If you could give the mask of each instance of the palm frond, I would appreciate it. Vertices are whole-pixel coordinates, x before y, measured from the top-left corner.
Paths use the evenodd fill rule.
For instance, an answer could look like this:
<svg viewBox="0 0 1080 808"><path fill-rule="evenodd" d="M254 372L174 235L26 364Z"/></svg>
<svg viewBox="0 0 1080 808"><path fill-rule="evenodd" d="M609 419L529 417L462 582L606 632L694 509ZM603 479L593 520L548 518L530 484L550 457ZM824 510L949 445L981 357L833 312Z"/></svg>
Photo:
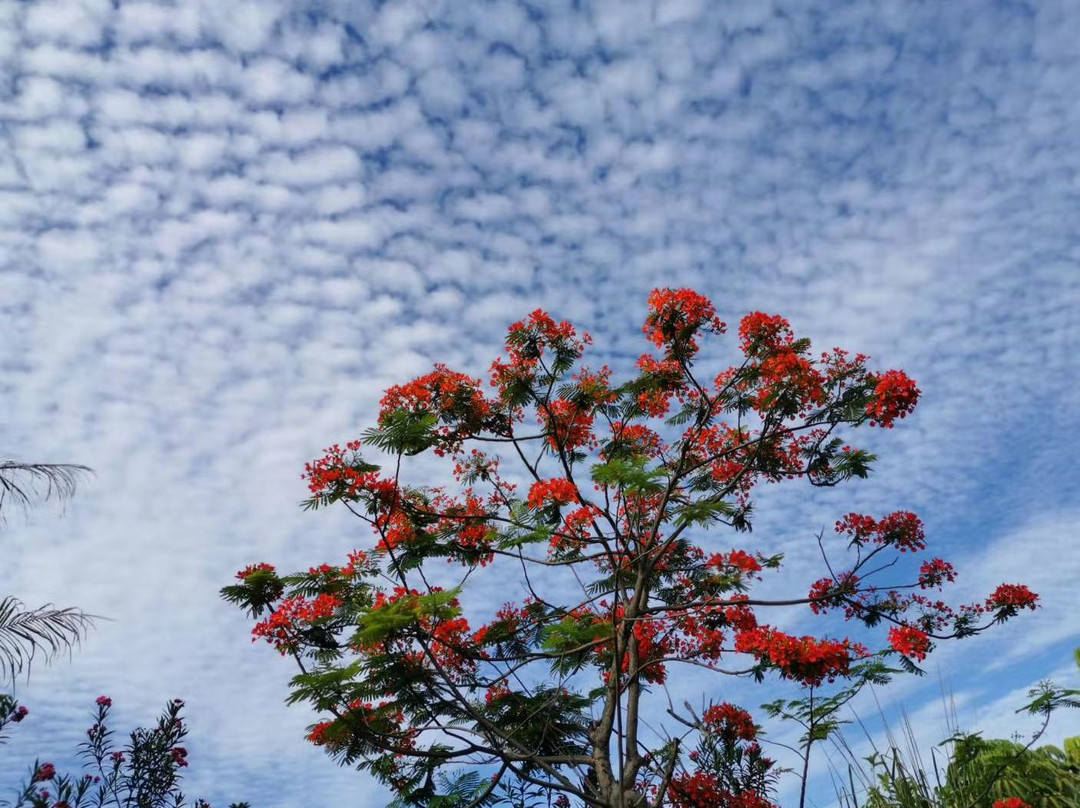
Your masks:
<svg viewBox="0 0 1080 808"><path fill-rule="evenodd" d="M92 470L85 466L74 464L26 463L10 460L0 460L0 513L8 500L23 508L28 507L37 501L47 501L51 499L67 500L74 494L79 479L86 474L92 474Z"/></svg>
<svg viewBox="0 0 1080 808"><path fill-rule="evenodd" d="M28 609L16 598L8 596L0 600L0 668L12 683L40 652L48 662L64 651L80 643L93 625L94 617L74 608L57 609L50 604L34 609Z"/></svg>

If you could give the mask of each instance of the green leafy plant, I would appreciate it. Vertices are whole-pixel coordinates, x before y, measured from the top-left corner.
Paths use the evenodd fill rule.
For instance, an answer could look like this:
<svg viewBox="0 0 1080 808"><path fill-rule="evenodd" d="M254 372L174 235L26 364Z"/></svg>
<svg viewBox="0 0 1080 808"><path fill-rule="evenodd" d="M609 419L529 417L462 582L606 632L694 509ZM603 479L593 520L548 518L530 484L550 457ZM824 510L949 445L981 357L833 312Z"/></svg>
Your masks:
<svg viewBox="0 0 1080 808"><path fill-rule="evenodd" d="M79 754L86 760L82 774L63 774L52 763L35 761L26 780L13 802L0 803L15 808L180 808L189 805L180 787L183 771L188 765L188 753L184 743L188 731L181 714L184 704L180 699L169 701L154 727L137 729L130 733L127 744L118 747L114 741L114 731L107 725L113 701L104 695L96 700L94 720L79 748ZM0 700L0 723L6 710L10 713L11 703ZM190 808L211 808L204 800L194 800ZM245 803L235 803L229 808L251 808Z"/></svg>
<svg viewBox="0 0 1080 808"><path fill-rule="evenodd" d="M989 739L957 730L951 713L952 735L929 753L929 766L909 722L904 718L902 743L887 729L887 749L876 748L865 760L870 769L861 766L843 739L838 745L848 763L847 784L838 784L837 796L843 808L982 808L997 803L1035 808L1074 808L1080 804L1080 737L1066 738L1063 749L1051 745L1035 746L1047 729L1052 714L1059 709L1080 707L1080 690L1060 688L1045 682L1030 691L1030 702L1016 711L1042 716L1042 723L1025 744L1017 740ZM1075 656L1080 668L1080 649Z"/></svg>

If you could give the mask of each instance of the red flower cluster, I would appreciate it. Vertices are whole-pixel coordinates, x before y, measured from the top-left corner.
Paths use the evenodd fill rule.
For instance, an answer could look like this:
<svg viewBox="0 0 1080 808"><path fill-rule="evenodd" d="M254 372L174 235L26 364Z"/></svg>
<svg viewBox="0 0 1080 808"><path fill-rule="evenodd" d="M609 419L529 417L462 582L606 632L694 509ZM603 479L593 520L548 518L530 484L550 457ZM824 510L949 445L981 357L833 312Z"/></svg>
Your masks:
<svg viewBox="0 0 1080 808"><path fill-rule="evenodd" d="M956 578L956 573L953 565L939 558L935 558L928 561L923 562L920 568L919 581L920 588L924 589L940 587L945 582L954 582Z"/></svg>
<svg viewBox="0 0 1080 808"><path fill-rule="evenodd" d="M576 394L585 400L598 404L606 404L614 402L618 398L618 394L612 390L610 385L611 369L605 365L595 372L584 367L572 376L576 384Z"/></svg>
<svg viewBox="0 0 1080 808"><path fill-rule="evenodd" d="M326 745L329 741L330 730L333 726L334 722L330 721L322 721L314 725L307 736L308 741L316 745Z"/></svg>
<svg viewBox="0 0 1080 808"><path fill-rule="evenodd" d="M681 774L672 778L669 792L674 808L776 808L773 804L753 791L745 791L738 794L734 794L721 787L717 775L699 771L692 774Z"/></svg>
<svg viewBox="0 0 1080 808"><path fill-rule="evenodd" d="M715 308L707 298L689 289L654 289L648 300L649 310L643 330L649 340L659 348L664 348L670 357L676 352L684 358L692 357L699 349L694 335L700 331L722 334L727 328L716 315Z"/></svg>
<svg viewBox="0 0 1080 808"><path fill-rule="evenodd" d="M913 658L919 661L924 660L932 645L926 633L912 626L899 626L889 629L888 640L894 649L905 656Z"/></svg>
<svg viewBox="0 0 1080 808"><path fill-rule="evenodd" d="M356 550L349 553L347 557L348 564L340 569L340 573L343 577L350 578L354 577L367 570L370 564L370 560L364 551Z"/></svg>
<svg viewBox="0 0 1080 808"><path fill-rule="evenodd" d="M705 563L706 568L728 569L742 575L754 577L763 569L759 559L743 550L733 550L727 553L714 554Z"/></svg>
<svg viewBox="0 0 1080 808"><path fill-rule="evenodd" d="M794 337L788 321L780 315L768 315L761 312L752 312L741 319L739 330L741 348L746 355L753 356L765 355L792 344Z"/></svg>
<svg viewBox="0 0 1080 808"><path fill-rule="evenodd" d="M44 782L53 780L56 775L56 771L55 766L51 763L45 763L40 765L33 775L32 782Z"/></svg>
<svg viewBox="0 0 1080 808"><path fill-rule="evenodd" d="M611 430L612 438L600 451L600 457L605 460L610 459L617 451L654 459L660 456L666 448L655 431L643 425L637 424L628 424L618 420L612 424Z"/></svg>
<svg viewBox="0 0 1080 808"><path fill-rule="evenodd" d="M1012 797L995 801L992 808L1032 808L1032 806L1017 797Z"/></svg>
<svg viewBox="0 0 1080 808"><path fill-rule="evenodd" d="M461 555L460 560L467 565L478 564L485 567L492 560L491 539L494 532L489 519L491 510L497 507L497 503L481 500L470 488L465 490L462 497L451 497L438 492L424 509L423 519L427 519L430 511L430 518L434 520L434 534L452 537L451 541L458 550L469 551Z"/></svg>
<svg viewBox="0 0 1080 808"><path fill-rule="evenodd" d="M747 460L752 454L747 445L749 437L745 429L731 427L724 423L719 423L697 430L695 434L687 436L693 439L690 458L695 463L705 464L713 480L718 483L734 484L739 492L748 494L755 481L756 474L748 469Z"/></svg>
<svg viewBox="0 0 1080 808"><path fill-rule="evenodd" d="M559 398L551 400L539 411L539 418L544 429L549 446L557 450L569 451L585 446L595 446L596 442L592 430L594 418L590 407L582 407L576 403Z"/></svg>
<svg viewBox="0 0 1080 808"><path fill-rule="evenodd" d="M1016 584L1002 584L986 599L986 609L992 609L1010 608L1014 610L1025 608L1035 611L1038 595L1030 591L1027 586Z"/></svg>
<svg viewBox="0 0 1080 808"><path fill-rule="evenodd" d="M481 431L494 408L481 392L481 381L451 370L441 364L436 364L432 372L402 385L393 386L388 389L380 403L379 423L384 426L392 414L400 410L416 413L436 415L444 425L437 430L441 440L434 447L435 454L441 455L459 450L463 438Z"/></svg>
<svg viewBox="0 0 1080 808"><path fill-rule="evenodd" d="M764 412L780 401L790 402L784 414L792 415L812 405L818 405L824 401L825 393L823 386L825 378L813 365L811 361L794 350L780 348L766 356L759 367L759 390L754 402L759 412Z"/></svg>
<svg viewBox="0 0 1080 808"><path fill-rule="evenodd" d="M792 679L807 685L819 686L825 680L832 682L838 677L846 676L855 657L864 656L868 653L864 647L847 639L841 640L820 639L810 636L794 637L767 626L763 626L738 633L735 643L736 650L753 656L776 667L784 678Z"/></svg>
<svg viewBox="0 0 1080 808"><path fill-rule="evenodd" d="M387 389L380 403L380 424L395 410L403 409L413 412L422 412L440 415L485 414L489 406L480 390L480 381L461 373L449 370L445 365L436 364L432 372L402 385L396 385Z"/></svg>
<svg viewBox="0 0 1080 808"><path fill-rule="evenodd" d="M297 623L308 623L331 616L342 603L340 599L328 594L321 594L312 602L298 595L285 599L269 618L258 623L252 631L252 643L261 637L276 647L283 655L296 648L297 639L296 635Z"/></svg>
<svg viewBox="0 0 1080 808"><path fill-rule="evenodd" d="M737 740L752 741L757 737L757 729L750 714L741 708L727 703L710 706L703 715L703 723L710 732L729 742L733 742Z"/></svg>
<svg viewBox="0 0 1080 808"><path fill-rule="evenodd" d="M552 505L559 505L571 503L578 500L577 488L571 481L564 478L553 478L535 482L530 488L527 498L527 502L530 508L536 510Z"/></svg>
<svg viewBox="0 0 1080 808"><path fill-rule="evenodd" d="M592 342L588 334L582 334L580 338L572 325L566 321L556 322L543 310L537 309L525 319L510 326L506 341L507 353L510 361L495 360L491 367L491 385L499 390L501 399L514 398L513 391L518 385L531 382L534 378L542 356L547 350L559 356L575 359L580 357L586 344Z"/></svg>
<svg viewBox="0 0 1080 808"><path fill-rule="evenodd" d="M831 577L825 577L815 582L809 590L808 597L815 599L809 605L814 614L824 614L831 608L837 607L843 604L845 599L857 595L860 577L849 571L838 574L835 580Z"/></svg>
<svg viewBox="0 0 1080 808"><path fill-rule="evenodd" d="M549 544L549 550L551 554L556 555L563 552L570 552L580 549L581 543L587 539L591 533L594 521L600 516L601 512L597 507L591 505L576 509L565 515L563 523L558 532L552 534Z"/></svg>
<svg viewBox="0 0 1080 808"><path fill-rule="evenodd" d="M871 418L870 425L892 428L897 417L902 419L913 410L917 403L920 391L915 382L902 371L891 370L877 376L877 384L874 390L874 398L867 406L866 412Z"/></svg>
<svg viewBox="0 0 1080 808"><path fill-rule="evenodd" d="M255 572L264 571L272 573L275 572L275 567L272 565L264 563L259 563L257 564L249 565L236 574L236 579L244 581Z"/></svg>
<svg viewBox="0 0 1080 808"><path fill-rule="evenodd" d="M670 638L664 630L664 622L656 620L647 619L634 621L633 634L638 644L638 662L641 677L644 681L662 685L666 680L666 666L661 662L671 651ZM622 672L629 672L629 654L625 654L622 663Z"/></svg>
<svg viewBox="0 0 1080 808"><path fill-rule="evenodd" d="M898 511L876 520L869 516L853 513L849 513L835 525L835 532L852 536L852 543L860 545L868 540L878 544L896 547L900 552L925 550L925 534L921 520L913 513L905 511Z"/></svg>
<svg viewBox="0 0 1080 808"><path fill-rule="evenodd" d="M357 469L361 445L360 441L350 441L344 450L336 444L327 448L323 457L305 464L304 471L300 478L307 480L309 490L313 496L323 496L335 493L341 493L347 496L355 496L357 492L369 486L377 478L373 471L362 472Z"/></svg>
<svg viewBox="0 0 1080 808"><path fill-rule="evenodd" d="M187 751L185 747L176 746L169 751L174 764L180 767L187 767L189 764L187 758Z"/></svg>

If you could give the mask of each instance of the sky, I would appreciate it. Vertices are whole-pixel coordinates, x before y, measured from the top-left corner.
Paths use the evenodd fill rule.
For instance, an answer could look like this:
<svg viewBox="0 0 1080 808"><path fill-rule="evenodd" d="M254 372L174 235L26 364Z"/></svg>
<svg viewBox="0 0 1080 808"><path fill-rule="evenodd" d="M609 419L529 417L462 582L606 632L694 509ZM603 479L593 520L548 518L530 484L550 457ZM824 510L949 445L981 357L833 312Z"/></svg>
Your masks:
<svg viewBox="0 0 1080 808"><path fill-rule="evenodd" d="M386 795L364 775L340 768L302 739L311 714L284 704L291 668L269 648L249 642L250 623L216 594L244 564L265 560L287 571L343 558L371 540L344 512L301 512L303 463L371 425L382 390L442 363L479 376L499 352L507 325L540 306L592 333L597 355L622 374L647 347L640 330L650 289L691 286L711 298L729 324L754 309L784 315L821 350L840 345L909 372L924 392L918 412L898 427L862 439L882 457L871 480L826 492L780 485L762 497L753 538L764 551L785 552L795 573L816 559L815 533L849 511L917 510L935 551L958 566L957 599L972 599L1003 581L1027 583L1044 598L1040 613L934 653L926 676L877 693L887 709L936 716L942 685L955 695L962 725L1001 737L1025 726L1013 714L1028 686L1048 676L1075 683L1070 650L1080 643L1078 452L1080 317L1080 138L1078 5L1065 0L934 2L808 0L804 2L335 0L9 1L0 8L0 456L28 461L85 463L96 471L63 509L48 504L4 524L0 591L32 604L75 605L105 618L74 653L16 685L32 716L0 752L0 796L6 796L34 758L63 760L81 739L97 695L111 695L119 729L150 723L166 699L185 698L191 731L188 791L219 805L243 798L259 808L386 804ZM1047 738L1080 734L1078 717L1060 715ZM772 684L740 693L749 708L779 693Z"/></svg>

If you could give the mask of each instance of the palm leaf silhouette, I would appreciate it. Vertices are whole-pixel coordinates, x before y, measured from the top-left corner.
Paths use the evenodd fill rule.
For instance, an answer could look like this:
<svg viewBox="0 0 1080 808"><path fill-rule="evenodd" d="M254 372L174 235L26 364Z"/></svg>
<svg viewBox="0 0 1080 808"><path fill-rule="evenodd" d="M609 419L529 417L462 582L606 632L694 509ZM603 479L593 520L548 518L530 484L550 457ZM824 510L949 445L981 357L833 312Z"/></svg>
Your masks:
<svg viewBox="0 0 1080 808"><path fill-rule="evenodd" d="M16 598L8 596L0 600L0 666L6 678L13 681L26 666L40 653L46 662L79 643L93 625L93 617L75 608L55 608L50 604L34 609L28 609Z"/></svg>

